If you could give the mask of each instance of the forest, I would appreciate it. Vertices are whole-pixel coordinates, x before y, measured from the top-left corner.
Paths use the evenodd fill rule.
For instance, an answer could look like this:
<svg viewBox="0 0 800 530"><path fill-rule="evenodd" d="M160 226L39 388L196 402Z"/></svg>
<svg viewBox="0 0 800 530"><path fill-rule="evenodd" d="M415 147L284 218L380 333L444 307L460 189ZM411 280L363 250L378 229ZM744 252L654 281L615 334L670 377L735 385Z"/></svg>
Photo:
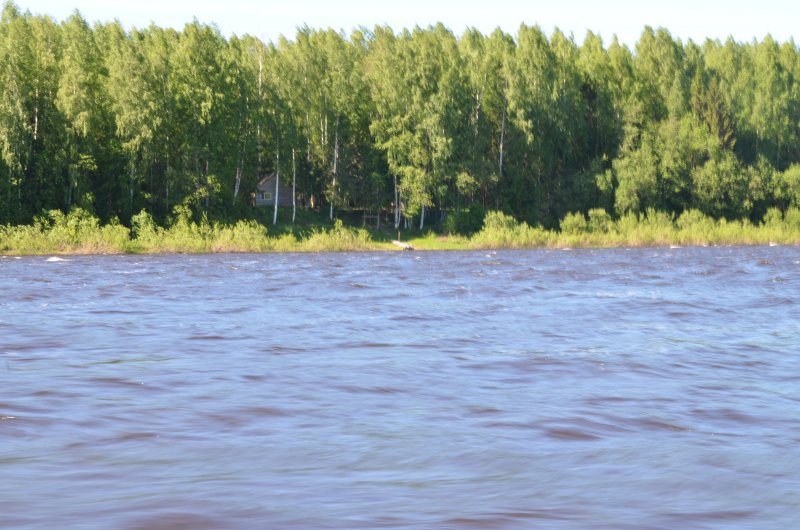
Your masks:
<svg viewBox="0 0 800 530"><path fill-rule="evenodd" d="M490 36L471 29L458 36L442 25L396 31L388 27L361 28L348 35L329 29L300 28L294 38L265 42L249 35L224 37L216 26L193 22L180 31L153 26L126 31L119 22L88 23L77 11L64 22L24 12L10 2L4 4L0 33L0 225L25 225L47 211L79 208L106 223L127 225L142 211L164 225L178 212L194 217L233 222L255 217L252 195L259 177L274 172L296 191L296 209L316 209L332 220L344 211L391 212L397 225L405 218L419 228L438 225L452 212L497 211L534 226L556 229L567 214L605 211L611 219L657 212L676 218L688 210L718 220L760 222L770 209L782 212L800 206L800 55L795 42L714 40L681 43L666 30L645 27L633 49L589 32L580 43L556 29L548 36L540 27L521 25L515 36L496 29Z"/></svg>

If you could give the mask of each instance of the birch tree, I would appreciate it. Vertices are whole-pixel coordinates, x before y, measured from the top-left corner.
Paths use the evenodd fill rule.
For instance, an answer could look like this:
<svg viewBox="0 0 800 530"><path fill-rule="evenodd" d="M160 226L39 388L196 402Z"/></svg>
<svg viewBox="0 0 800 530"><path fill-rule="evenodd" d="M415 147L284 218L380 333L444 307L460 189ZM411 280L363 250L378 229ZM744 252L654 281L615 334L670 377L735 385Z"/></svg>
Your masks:
<svg viewBox="0 0 800 530"><path fill-rule="evenodd" d="M62 26L63 40L62 70L57 97L57 106L66 119L68 143L67 152L68 160L67 208L78 198L87 207L93 202L92 177L101 173L97 157L103 146L102 142L110 136L111 123L107 92L107 74L103 67L101 52L95 41L95 34L79 13L75 12Z"/></svg>
<svg viewBox="0 0 800 530"><path fill-rule="evenodd" d="M0 198L0 202L3 206L0 210L0 223L14 221L20 218L20 214L23 209L22 194L25 184L25 176L32 155L31 150L33 138L37 133L36 116L30 116L31 104L29 100L30 84L30 76L34 67L29 46L31 41L27 19L11 4L5 4L0 27L0 46L4 59L0 65L0 81L4 89L0 92L0 156L2 160L5 177L0 185L6 189Z"/></svg>

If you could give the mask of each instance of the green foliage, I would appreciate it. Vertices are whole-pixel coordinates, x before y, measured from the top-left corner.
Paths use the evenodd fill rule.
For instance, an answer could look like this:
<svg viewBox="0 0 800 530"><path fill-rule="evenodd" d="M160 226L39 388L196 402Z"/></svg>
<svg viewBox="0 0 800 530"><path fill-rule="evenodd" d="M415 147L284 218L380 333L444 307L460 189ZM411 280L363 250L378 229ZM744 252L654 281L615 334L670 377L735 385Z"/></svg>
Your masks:
<svg viewBox="0 0 800 530"><path fill-rule="evenodd" d="M782 172L777 175L774 193L776 198L784 203L789 204L795 207L800 207L800 164L793 164Z"/></svg>
<svg viewBox="0 0 800 530"><path fill-rule="evenodd" d="M606 234L612 232L614 228L614 221L606 210L599 208L595 208L588 211L589 220L587 228L589 232L600 234Z"/></svg>
<svg viewBox="0 0 800 530"><path fill-rule="evenodd" d="M783 218L785 227L791 231L795 231L800 230L800 208L796 207L790 207L784 214Z"/></svg>
<svg viewBox="0 0 800 530"><path fill-rule="evenodd" d="M373 248L369 232L363 229L356 229L347 227L343 225L342 221L337 219L333 227L327 230L315 230L306 238L300 242L300 249L304 251L310 251L314 252L325 251L343 251L366 250Z"/></svg>
<svg viewBox="0 0 800 530"><path fill-rule="evenodd" d="M385 234L349 227L338 219L332 226L317 226L298 232L289 231L270 235L264 225L254 221L239 221L233 224L213 223L204 218L197 222L188 217L185 209L178 209L172 223L164 228L157 226L146 212L137 213L132 230L122 226L116 220L101 226L97 218L76 207L67 216L59 211L51 211L37 218L35 224L15 226L0 225L0 253L9 254L160 252L200 253L217 252L297 252L397 250L387 243ZM479 248L541 248L676 245L751 244L800 244L800 208L791 208L782 214L776 207L768 210L761 224L712 218L695 209L687 210L676 218L652 209L641 215L627 213L615 221L605 210L591 209L588 220L580 213L568 214L561 222L561 231L552 231L519 222L511 216L497 211L487 212L482 229L470 238L461 235L441 236L431 232L407 239L415 248L433 250Z"/></svg>
<svg viewBox="0 0 800 530"><path fill-rule="evenodd" d="M562 234L569 235L579 235L587 232L589 228L587 221L584 215L578 211L574 213L569 213L561 220L560 227Z"/></svg>
<svg viewBox="0 0 800 530"><path fill-rule="evenodd" d="M118 220L114 219L108 224L101 226L98 219L81 208L74 208L66 215L58 210L51 210L36 218L32 225L12 227L8 226L4 227L0 241L0 251L30 254L57 253L83 254L116 253L129 251L130 233L128 228L120 225Z"/></svg>
<svg viewBox="0 0 800 530"><path fill-rule="evenodd" d="M695 168L692 172L695 202L700 209L707 214L716 217L738 218L746 214L749 201L748 190L749 179L731 151L722 151L718 156L709 160L702 166Z"/></svg>
<svg viewBox="0 0 800 530"><path fill-rule="evenodd" d="M476 248L528 248L546 246L554 240L554 234L546 231L540 227L532 228L526 222L518 223L513 217L498 211L491 211L486 214L483 228L471 238L471 245Z"/></svg>
<svg viewBox="0 0 800 530"><path fill-rule="evenodd" d="M475 204L465 209L461 209L448 212L444 222L444 231L450 235L459 234L469 236L479 231L484 224L484 219L486 215L484 208L480 205Z"/></svg>
<svg viewBox="0 0 800 530"><path fill-rule="evenodd" d="M770 208L766 213L763 220L763 225L768 227L775 228L779 227L782 223L783 219L783 215L778 208Z"/></svg>
<svg viewBox="0 0 800 530"><path fill-rule="evenodd" d="M298 204L314 204L318 218L337 210L395 211L419 219L423 211L449 212L443 227L450 234L511 234L512 240L583 244L602 235L623 242L620 230L650 242L664 241L665 221L694 209L719 223L694 229L710 237L762 218L771 207L787 213L800 206L800 53L794 44L773 41L682 43L664 29L645 28L633 52L615 40L607 45L590 31L581 45L557 29L549 35L539 27L522 25L515 36L498 30L487 36L471 29L459 37L442 25L396 32L385 26L346 34L328 29L300 28L293 39L270 43L251 36L225 38L215 26L194 22L179 31L152 26L128 31L117 22L89 24L77 12L61 23L5 3L0 28L0 223L32 226L29 237L50 233L57 248L118 246L123 223L132 227L131 244L142 250L205 251L221 248L272 248L280 234L282 247L303 246L290 227L276 228L268 237L247 220L268 221L249 201L259 177L274 172L295 185ZM100 219L99 226L79 228L86 234L116 226L102 241L76 240L67 223L48 211L75 212L75 207ZM320 246L361 246L359 235L335 229L314 232ZM503 210L529 222L512 227L482 222L485 209ZM530 225L561 226L557 236Z"/></svg>
<svg viewBox="0 0 800 530"><path fill-rule="evenodd" d="M267 237L267 232L266 228L254 221L238 221L234 226L216 226L211 237L210 252L263 252L271 250L276 247L276 243Z"/></svg>

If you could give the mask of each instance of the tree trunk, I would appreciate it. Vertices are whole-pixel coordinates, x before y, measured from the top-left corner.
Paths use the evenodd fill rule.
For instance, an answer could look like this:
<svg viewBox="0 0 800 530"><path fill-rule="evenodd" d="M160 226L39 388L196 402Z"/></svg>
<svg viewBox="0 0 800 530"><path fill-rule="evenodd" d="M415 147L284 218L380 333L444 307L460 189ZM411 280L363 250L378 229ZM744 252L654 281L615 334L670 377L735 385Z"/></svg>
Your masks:
<svg viewBox="0 0 800 530"><path fill-rule="evenodd" d="M507 103L504 103L501 125L500 141L499 148L499 171L498 178L502 180L503 174L504 148L504 138L506 117L506 113Z"/></svg>
<svg viewBox="0 0 800 530"><path fill-rule="evenodd" d="M333 221L333 205L336 189L336 182L338 162L339 140L338 132L339 126L339 118L337 117L335 128L334 150L333 167L333 174L331 194L330 201L330 212L329 216L331 221Z"/></svg>
<svg viewBox="0 0 800 530"><path fill-rule="evenodd" d="M164 182L164 189L165 193L164 197L165 205L165 211L169 212L170 208L169 207L170 196L169 191L169 182L171 171L171 167L169 154L167 152L166 159L166 166Z"/></svg>
<svg viewBox="0 0 800 530"><path fill-rule="evenodd" d="M34 119L33 138L33 142L37 141L38 137L39 119L39 111L38 106L35 106L34 111ZM36 95L37 100L38 98L38 90L37 88Z"/></svg>
<svg viewBox="0 0 800 530"><path fill-rule="evenodd" d="M133 207L134 191L135 167L132 161L130 165L129 182L129 202L131 211Z"/></svg>
<svg viewBox="0 0 800 530"><path fill-rule="evenodd" d="M256 138L257 164L257 175L260 177L262 173L262 147L261 126L260 123L257 125ZM259 104L263 104L264 102L262 86L263 68L263 58L259 52L258 62L259 60L259 69L257 78L258 94L258 98Z"/></svg>
<svg viewBox="0 0 800 530"><path fill-rule="evenodd" d="M296 161L295 150L296 149L292 148L292 168L293 172L292 179L292 224L296 223L295 222L296 216Z"/></svg>
<svg viewBox="0 0 800 530"><path fill-rule="evenodd" d="M276 172L275 187L274 204L273 225L277 224L278 209L279 197L279 181L280 177L279 168L280 159L279 152L279 143L276 149Z"/></svg>
<svg viewBox="0 0 800 530"><path fill-rule="evenodd" d="M240 162L237 168L236 173L234 190L233 195L233 206L235 206L238 195L240 189L242 168L241 165L241 158Z"/></svg>
<svg viewBox="0 0 800 530"><path fill-rule="evenodd" d="M400 207L399 194L397 182L397 176L395 173L393 176L394 185L395 205L395 219L394 228L398 229L400 225Z"/></svg>
<svg viewBox="0 0 800 530"><path fill-rule="evenodd" d="M421 212L419 229L422 230L424 229L425 213L425 205L423 204L421 208Z"/></svg>
<svg viewBox="0 0 800 530"><path fill-rule="evenodd" d="M67 161L67 196L66 198L68 211L71 207L73 198L73 192L75 165L73 161L77 158L74 146L71 140L73 135L68 134Z"/></svg>
<svg viewBox="0 0 800 530"><path fill-rule="evenodd" d="M244 150L244 145L240 145L235 181L233 196L233 205L235 207L238 196L240 189L243 166Z"/></svg>
<svg viewBox="0 0 800 530"><path fill-rule="evenodd" d="M209 174L209 162L210 161L206 160L205 165L205 172L204 176L206 192L205 195L205 210L208 211L209 207L210 196L208 176Z"/></svg>

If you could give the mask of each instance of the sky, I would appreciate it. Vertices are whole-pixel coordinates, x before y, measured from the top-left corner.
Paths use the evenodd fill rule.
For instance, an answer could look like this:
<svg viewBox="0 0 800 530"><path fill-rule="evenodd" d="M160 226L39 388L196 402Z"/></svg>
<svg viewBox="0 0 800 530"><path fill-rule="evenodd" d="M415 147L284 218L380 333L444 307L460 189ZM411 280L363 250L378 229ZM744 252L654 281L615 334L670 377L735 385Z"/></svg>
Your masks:
<svg viewBox="0 0 800 530"><path fill-rule="evenodd" d="M34 14L49 15L60 21L66 18L76 9L90 22L118 20L127 28L148 26L152 22L159 26L180 29L195 18L200 22L217 25L225 36L250 34L267 41L277 41L281 35L293 38L298 27L331 28L349 33L356 28L387 24L396 30L441 22L457 34L474 27L487 35L498 27L515 36L520 24L539 25L548 35L556 28L573 37L580 45L589 29L602 36L607 45L615 34L623 44L633 47L645 26L664 27L678 40L701 42L708 38L724 40L730 36L739 41L761 40L767 33L779 41L800 40L800 3L796 0L674 0L667 2L653 2L642 0L278 0L15 0L17 6Z"/></svg>

